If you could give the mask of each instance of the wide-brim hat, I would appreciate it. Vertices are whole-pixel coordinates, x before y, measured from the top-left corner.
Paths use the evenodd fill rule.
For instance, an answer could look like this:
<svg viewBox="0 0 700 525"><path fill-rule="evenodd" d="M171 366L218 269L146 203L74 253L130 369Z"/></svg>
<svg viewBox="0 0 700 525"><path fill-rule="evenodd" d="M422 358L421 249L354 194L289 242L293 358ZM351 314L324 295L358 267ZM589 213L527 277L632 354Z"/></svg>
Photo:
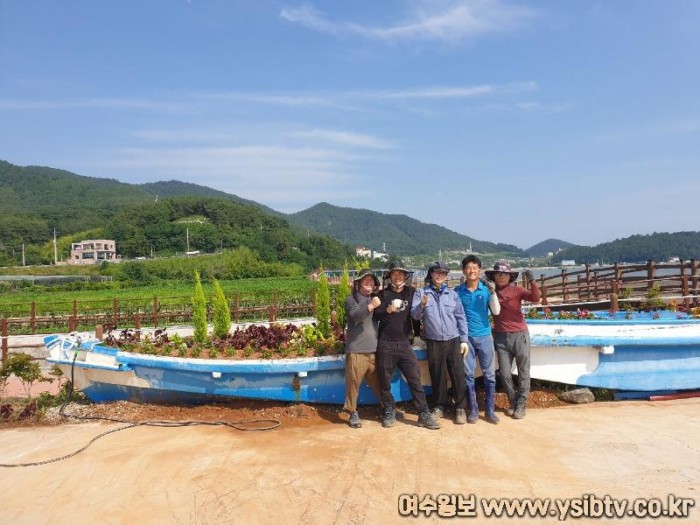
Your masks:
<svg viewBox="0 0 700 525"><path fill-rule="evenodd" d="M359 285L359 282L365 277L370 275L373 279L375 287L379 287L380 283L379 278L375 275L371 269L365 268L360 271L353 280L353 283Z"/></svg>
<svg viewBox="0 0 700 525"><path fill-rule="evenodd" d="M389 279L392 272L395 271L400 271L405 273L407 280L412 273L413 275L413 271L407 269L400 264L391 263L388 270L383 273L383 279Z"/></svg>
<svg viewBox="0 0 700 525"><path fill-rule="evenodd" d="M514 282L518 278L519 272L512 270L510 265L507 261L503 260L498 260L494 265L492 270L487 270L484 272L487 278L493 281L495 277L494 273L510 273L510 283Z"/></svg>

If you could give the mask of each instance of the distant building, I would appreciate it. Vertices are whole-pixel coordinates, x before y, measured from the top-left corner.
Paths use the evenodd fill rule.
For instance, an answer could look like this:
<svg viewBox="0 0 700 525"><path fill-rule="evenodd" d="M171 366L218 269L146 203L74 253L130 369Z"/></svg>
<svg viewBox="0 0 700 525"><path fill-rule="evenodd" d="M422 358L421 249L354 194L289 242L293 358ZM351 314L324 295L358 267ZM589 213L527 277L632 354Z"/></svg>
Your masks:
<svg viewBox="0 0 700 525"><path fill-rule="evenodd" d="M385 253L379 252L367 248L363 246L356 246L356 255L359 257L363 257L372 259L376 259L387 260L389 256Z"/></svg>
<svg viewBox="0 0 700 525"><path fill-rule="evenodd" d="M102 240L84 240L78 243L72 243L71 247L70 264L78 265L93 264L99 263L104 261L113 262L117 261L116 244L114 240Z"/></svg>
<svg viewBox="0 0 700 525"><path fill-rule="evenodd" d="M576 265L575 260L562 260L561 263L562 266L574 266Z"/></svg>

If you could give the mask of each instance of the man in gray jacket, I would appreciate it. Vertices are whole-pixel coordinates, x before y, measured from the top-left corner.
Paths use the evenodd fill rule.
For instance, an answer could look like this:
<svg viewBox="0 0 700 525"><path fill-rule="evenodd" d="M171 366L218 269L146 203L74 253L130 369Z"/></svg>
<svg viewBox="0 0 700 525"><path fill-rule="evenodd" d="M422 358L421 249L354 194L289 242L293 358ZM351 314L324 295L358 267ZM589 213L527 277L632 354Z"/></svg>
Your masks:
<svg viewBox="0 0 700 525"><path fill-rule="evenodd" d="M365 379L377 398L381 399L380 390L376 370L377 327L373 319L373 312L381 303L376 294L379 290L379 280L370 269L363 269L354 280L352 293L345 299L345 308L347 316L347 331L345 349L345 370L346 394L344 408L350 415L348 423L353 429L362 427L357 408L357 401L361 384Z"/></svg>
<svg viewBox="0 0 700 525"><path fill-rule="evenodd" d="M411 313L413 318L423 322L422 338L426 341L433 400L435 404L433 415L438 419L443 416L448 399L447 390L447 380L448 374L454 393L456 410L455 423L460 425L467 423L466 410L467 406L465 374L463 356L468 350L467 325L466 316L461 302L456 293L447 286L448 268L444 262L436 262L429 267L425 287L415 291Z"/></svg>

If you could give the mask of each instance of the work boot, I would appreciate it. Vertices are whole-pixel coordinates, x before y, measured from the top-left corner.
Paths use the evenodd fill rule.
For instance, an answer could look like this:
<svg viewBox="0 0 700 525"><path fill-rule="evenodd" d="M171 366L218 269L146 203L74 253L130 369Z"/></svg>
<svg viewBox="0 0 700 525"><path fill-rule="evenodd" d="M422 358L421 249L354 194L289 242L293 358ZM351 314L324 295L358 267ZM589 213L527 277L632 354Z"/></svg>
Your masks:
<svg viewBox="0 0 700 525"><path fill-rule="evenodd" d="M467 419L467 423L474 424L478 421L479 415L476 392L474 387L467 386L468 399L469 403L469 414Z"/></svg>
<svg viewBox="0 0 700 525"><path fill-rule="evenodd" d="M467 419L466 410L461 408L456 408L455 424L460 425L466 424L467 423Z"/></svg>
<svg viewBox="0 0 700 525"><path fill-rule="evenodd" d="M444 407L440 405L438 405L433 409L432 413L433 417L438 420L444 417Z"/></svg>
<svg viewBox="0 0 700 525"><path fill-rule="evenodd" d="M515 398L509 400L509 407L506 411L506 415L510 417L512 417L514 413L516 405L516 401Z"/></svg>
<svg viewBox="0 0 700 525"><path fill-rule="evenodd" d="M386 407L384 411L382 422L382 426L386 428L393 427L396 422L396 413L394 407Z"/></svg>
<svg viewBox="0 0 700 525"><path fill-rule="evenodd" d="M358 412L357 411L353 411L350 415L350 417L348 423L351 428L361 428L362 426L359 416Z"/></svg>
<svg viewBox="0 0 700 525"><path fill-rule="evenodd" d="M417 425L419 427L424 427L430 429L440 429L440 424L437 418L427 410L420 413L418 418Z"/></svg>
<svg viewBox="0 0 700 525"><path fill-rule="evenodd" d="M490 423L494 424L498 424L500 420L495 413L495 384L491 383L485 383L485 419Z"/></svg>
<svg viewBox="0 0 700 525"><path fill-rule="evenodd" d="M526 400L523 398L519 398L513 413L513 419L524 419L526 412Z"/></svg>

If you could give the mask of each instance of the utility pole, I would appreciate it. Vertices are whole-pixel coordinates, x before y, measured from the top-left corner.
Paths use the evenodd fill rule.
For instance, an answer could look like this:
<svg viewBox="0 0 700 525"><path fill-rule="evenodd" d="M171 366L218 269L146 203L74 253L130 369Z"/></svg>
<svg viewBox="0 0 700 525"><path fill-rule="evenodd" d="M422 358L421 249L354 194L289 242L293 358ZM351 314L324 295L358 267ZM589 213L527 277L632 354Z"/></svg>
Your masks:
<svg viewBox="0 0 700 525"><path fill-rule="evenodd" d="M56 266L58 261L57 254L57 244L56 233L56 229L54 228L53 242L54 250L54 263Z"/></svg>
<svg viewBox="0 0 700 525"><path fill-rule="evenodd" d="M189 239L189 229L187 226L186 231L186 246L187 244L186 251L188 252L187 255L188 257L189 255L190 248Z"/></svg>
<svg viewBox="0 0 700 525"><path fill-rule="evenodd" d="M26 266L25 261L25 246L23 242L22 245L22 265L23 267Z"/></svg>

